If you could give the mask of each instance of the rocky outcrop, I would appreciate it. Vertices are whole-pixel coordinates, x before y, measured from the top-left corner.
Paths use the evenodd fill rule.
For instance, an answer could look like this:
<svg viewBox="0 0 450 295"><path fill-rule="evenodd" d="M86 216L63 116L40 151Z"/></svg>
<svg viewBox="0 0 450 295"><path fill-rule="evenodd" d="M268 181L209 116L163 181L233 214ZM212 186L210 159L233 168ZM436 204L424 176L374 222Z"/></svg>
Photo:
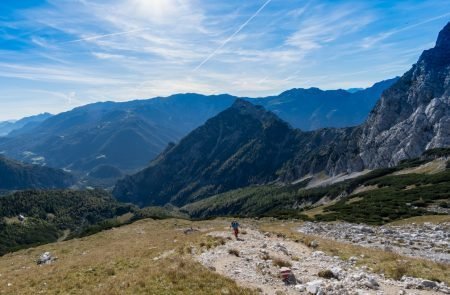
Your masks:
<svg viewBox="0 0 450 295"><path fill-rule="evenodd" d="M347 173L383 167L393 167L402 160L418 157L425 151L429 149L450 146L450 22L440 33L435 47L423 52L417 63L395 83L388 89L384 91L380 100L375 107L363 125L353 128L314 130L315 138L326 144L308 154L303 147L299 148L297 155L293 160L286 164L280 179L285 182L293 181L302 177L322 171L333 176L343 173ZM305 141L306 146L311 142Z"/></svg>
<svg viewBox="0 0 450 295"><path fill-rule="evenodd" d="M426 149L450 146L450 22L440 33L435 47L429 50L424 51L416 64L390 88L384 92L380 100L361 128L362 133L358 143L361 158L366 168L372 168L395 165L401 160L420 156Z"/></svg>

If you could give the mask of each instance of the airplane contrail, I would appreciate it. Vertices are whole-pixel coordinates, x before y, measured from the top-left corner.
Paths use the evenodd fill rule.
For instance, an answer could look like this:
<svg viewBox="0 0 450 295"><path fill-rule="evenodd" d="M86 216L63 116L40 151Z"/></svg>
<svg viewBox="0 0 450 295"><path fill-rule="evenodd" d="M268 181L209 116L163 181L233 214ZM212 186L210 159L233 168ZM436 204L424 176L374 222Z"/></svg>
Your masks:
<svg viewBox="0 0 450 295"><path fill-rule="evenodd" d="M145 31L151 29L147 27L147 28L134 29L134 30L119 32L101 35L99 35L83 38L64 42L61 44L73 43L77 42L86 41L92 40L99 39L112 36L123 35L132 33L137 32Z"/></svg>
<svg viewBox="0 0 450 295"><path fill-rule="evenodd" d="M248 20L244 23L228 38L217 48L205 59L193 70L194 72L198 70L199 69L213 57L228 43L241 31L267 6L272 0L267 0Z"/></svg>

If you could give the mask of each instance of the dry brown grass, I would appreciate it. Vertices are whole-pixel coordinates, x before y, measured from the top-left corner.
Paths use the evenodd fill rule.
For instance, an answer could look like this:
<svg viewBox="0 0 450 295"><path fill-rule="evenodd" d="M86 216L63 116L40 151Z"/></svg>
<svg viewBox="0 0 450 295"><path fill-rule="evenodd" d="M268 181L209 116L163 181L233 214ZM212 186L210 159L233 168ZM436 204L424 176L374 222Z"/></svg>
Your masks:
<svg viewBox="0 0 450 295"><path fill-rule="evenodd" d="M187 235L181 230L194 224L188 221L171 219L161 221L143 220L130 225L105 231L89 237L50 244L17 252L0 257L0 294L109 294L223 294L256 294L254 291L237 286L235 282L209 270L191 258L189 252L198 251L198 246L202 239L206 241L205 248L208 244L207 230L216 230L224 227L224 221L195 222L195 226L204 230ZM54 264L38 266L35 262L36 258L45 251L49 251L59 258ZM211 239L211 246L222 243L220 239Z"/></svg>
<svg viewBox="0 0 450 295"><path fill-rule="evenodd" d="M414 223L420 224L422 223L429 222L437 224L446 222L450 222L450 216L448 215L427 215L425 216L421 216L413 217L406 219L395 221L388 224L391 225L402 225Z"/></svg>
<svg viewBox="0 0 450 295"><path fill-rule="evenodd" d="M399 278L404 275L445 282L448 284L450 283L450 273L448 265L434 262L428 260L408 257L399 255L395 253L383 251L383 250L364 247L321 238L316 236L301 234L294 230L301 224L292 222L282 225L281 222L265 222L260 225L261 230L271 232L276 234L280 233L286 235L286 237L292 240L300 240L306 244L315 239L318 243L318 249L330 255L339 257L346 260L353 256L358 257L357 265L361 266L364 265L370 268L375 272L379 273L383 273L388 277L395 278Z"/></svg>
<svg viewBox="0 0 450 295"><path fill-rule="evenodd" d="M277 257L275 257L272 259L272 263L273 265L281 268L282 267L290 267L293 265L290 262L284 259Z"/></svg>
<svg viewBox="0 0 450 295"><path fill-rule="evenodd" d="M332 271L330 270L322 270L318 272L318 276L326 279L330 279L335 278L335 277Z"/></svg>
<svg viewBox="0 0 450 295"><path fill-rule="evenodd" d="M229 249L228 252L230 255L234 255L234 256L238 257L240 256L240 252L236 249Z"/></svg>

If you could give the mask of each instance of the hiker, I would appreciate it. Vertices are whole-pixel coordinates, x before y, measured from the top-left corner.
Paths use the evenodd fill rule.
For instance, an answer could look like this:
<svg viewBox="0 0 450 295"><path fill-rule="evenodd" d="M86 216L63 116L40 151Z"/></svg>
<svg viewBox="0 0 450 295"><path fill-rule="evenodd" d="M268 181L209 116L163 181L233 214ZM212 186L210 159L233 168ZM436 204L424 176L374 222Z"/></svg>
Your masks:
<svg viewBox="0 0 450 295"><path fill-rule="evenodd" d="M233 230L234 234L236 238L237 239L238 239L239 229L239 223L236 221L232 221L231 223L231 227Z"/></svg>

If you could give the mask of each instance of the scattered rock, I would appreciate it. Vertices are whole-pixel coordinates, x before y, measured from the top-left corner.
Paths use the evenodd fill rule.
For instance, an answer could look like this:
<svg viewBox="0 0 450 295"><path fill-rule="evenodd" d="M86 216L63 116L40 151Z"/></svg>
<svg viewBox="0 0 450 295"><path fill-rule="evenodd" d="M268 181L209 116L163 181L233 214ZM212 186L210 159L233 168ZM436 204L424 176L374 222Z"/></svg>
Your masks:
<svg viewBox="0 0 450 295"><path fill-rule="evenodd" d="M44 264L50 264L57 260L57 257L52 256L50 252L43 252L45 253L41 254L37 261L38 266L39 265Z"/></svg>
<svg viewBox="0 0 450 295"><path fill-rule="evenodd" d="M411 289L406 294L426 295L435 292L442 294L447 294L448 286L444 284L433 282L429 283L425 282L425 286L430 286L434 283L436 287L432 290L420 285L426 280L404 276L400 281L385 278L382 274L373 273L371 267L356 266L355 262L360 258L354 257L349 260L344 260L338 257L330 256L321 251L313 251L304 244L280 238L275 235L268 237L256 230L248 230L245 240L241 241L233 240L211 249L207 249L194 255L202 264L213 269L218 273L236 281L241 285L259 287L264 294L274 294L279 291L289 295L305 294L324 295L355 295L359 294L382 295L401 294L401 290ZM230 234L224 231L209 233L213 236L224 238ZM282 272L292 273L294 280L282 280ZM276 258L290 263L291 266L273 264ZM239 249L239 257L229 254L230 249ZM322 270L319 277L318 270Z"/></svg>
<svg viewBox="0 0 450 295"><path fill-rule="evenodd" d="M428 280L422 280L420 283L420 287L422 287L424 289L434 289L438 287L436 283L436 282Z"/></svg>
<svg viewBox="0 0 450 295"><path fill-rule="evenodd" d="M323 281L321 280L316 280L314 281L308 282L306 285L306 291L311 294L318 294L320 290L322 285L323 285Z"/></svg>
<svg viewBox="0 0 450 295"><path fill-rule="evenodd" d="M422 224L412 224L397 226L370 226L354 224L342 222L335 223L315 222L306 222L299 228L299 232L310 234L340 241L349 242L356 244L360 246L383 249L384 251L393 252L413 257L424 258L443 263L450 263L450 253L446 250L450 248L450 241L448 238L448 232L450 232L450 223L446 222L439 224L426 223ZM314 248L316 241L312 241L309 246Z"/></svg>
<svg viewBox="0 0 450 295"><path fill-rule="evenodd" d="M309 247L314 248L314 249L318 247L319 245L317 241L314 240L309 243Z"/></svg>
<svg viewBox="0 0 450 295"><path fill-rule="evenodd" d="M349 258L349 261L353 263L357 262L358 260L358 258L353 256Z"/></svg>
<svg viewBox="0 0 450 295"><path fill-rule="evenodd" d="M333 276L337 279L341 279L343 275L343 271L342 268L335 266L336 267L332 267L330 270L333 274Z"/></svg>
<svg viewBox="0 0 450 295"><path fill-rule="evenodd" d="M366 281L364 282L365 286L371 289L378 289L379 287L379 283L375 280L376 279L372 277L368 277Z"/></svg>
<svg viewBox="0 0 450 295"><path fill-rule="evenodd" d="M197 232L200 230L196 229L195 229L191 227L187 229L185 229L183 230L184 234L191 234L195 232Z"/></svg>

